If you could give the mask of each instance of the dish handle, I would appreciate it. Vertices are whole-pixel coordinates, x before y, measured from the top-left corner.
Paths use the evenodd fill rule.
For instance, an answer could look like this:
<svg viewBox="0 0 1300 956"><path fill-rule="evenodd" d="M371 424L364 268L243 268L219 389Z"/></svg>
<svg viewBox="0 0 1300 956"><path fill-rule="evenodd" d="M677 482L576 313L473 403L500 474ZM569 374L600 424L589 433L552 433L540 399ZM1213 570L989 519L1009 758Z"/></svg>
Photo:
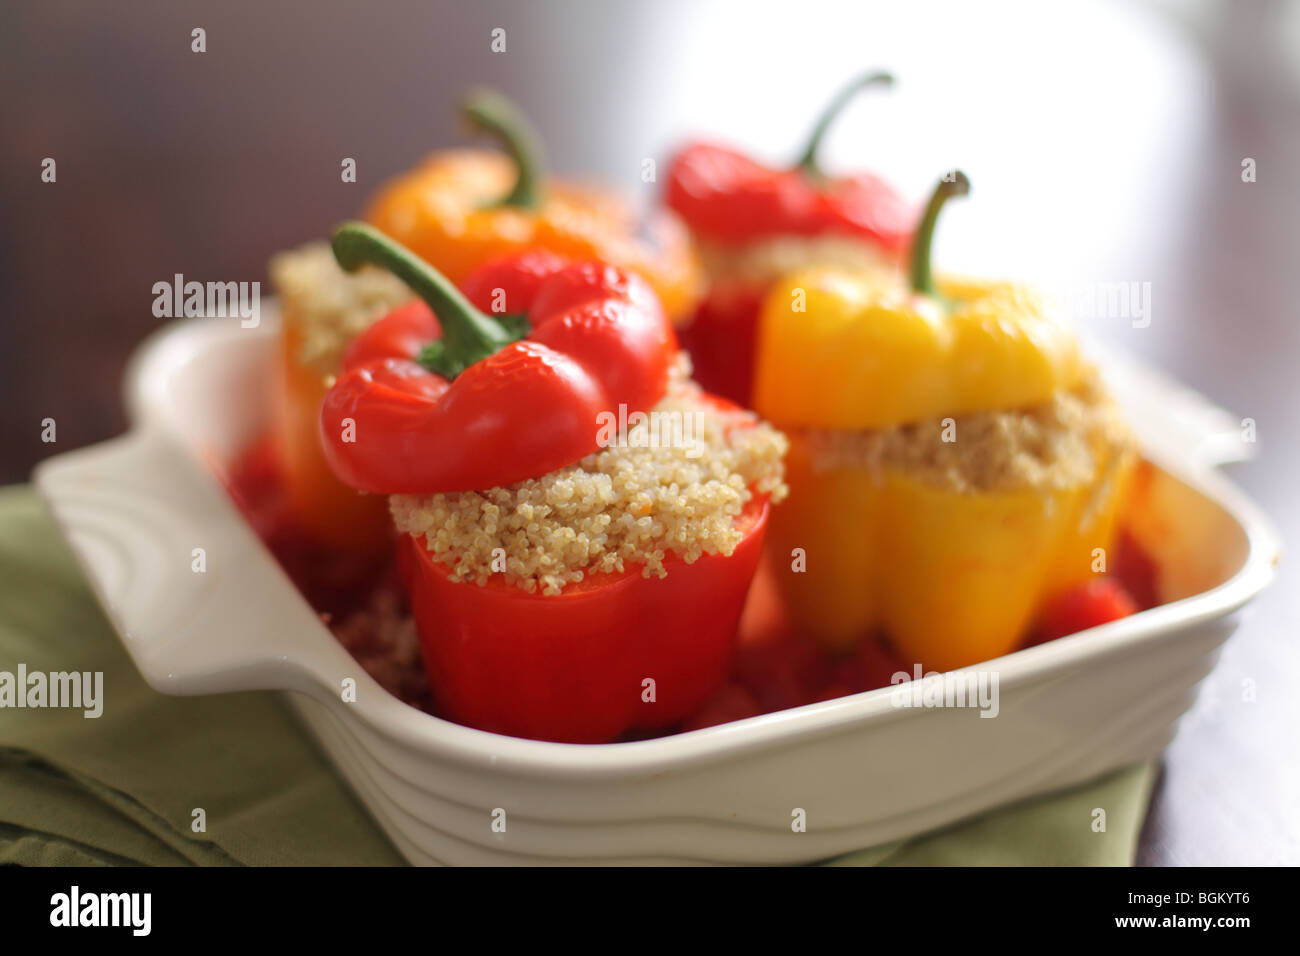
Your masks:
<svg viewBox="0 0 1300 956"><path fill-rule="evenodd" d="M157 426L143 426L116 439L49 459L37 468L34 481L138 669L154 689L171 694L191 695L261 689L298 689L318 696L330 681L357 670L235 508L222 487L177 442Z"/></svg>

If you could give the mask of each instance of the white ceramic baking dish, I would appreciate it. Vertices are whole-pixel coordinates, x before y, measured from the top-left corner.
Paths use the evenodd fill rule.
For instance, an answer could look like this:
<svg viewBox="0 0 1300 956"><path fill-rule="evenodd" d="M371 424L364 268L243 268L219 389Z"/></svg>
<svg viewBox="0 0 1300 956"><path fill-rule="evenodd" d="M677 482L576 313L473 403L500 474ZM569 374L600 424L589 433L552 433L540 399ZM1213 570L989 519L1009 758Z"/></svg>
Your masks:
<svg viewBox="0 0 1300 956"><path fill-rule="evenodd" d="M595 746L555 744L505 737L457 726L404 705L372 681L332 637L240 516L203 462L230 457L263 427L276 330L273 308L256 330L222 319L190 319L165 327L139 350L126 377L131 430L118 439L50 459L38 467L35 479L140 672L159 692L187 695L256 689L281 690L401 853L416 863L793 863L817 860L929 830L1009 801L1078 783L1160 752L1235 624L1235 612L1271 581L1280 546L1265 520L1212 466L1242 453L1234 419L1132 365L1117 363L1114 379L1157 469L1134 528L1162 565L1164 606L979 666L1000 676L999 714L987 720L970 708L897 708L888 688L685 734L645 741ZM206 573L192 572L192 549L206 551ZM343 702L343 679L356 680L356 702ZM807 823L804 833L792 825L800 809Z"/></svg>

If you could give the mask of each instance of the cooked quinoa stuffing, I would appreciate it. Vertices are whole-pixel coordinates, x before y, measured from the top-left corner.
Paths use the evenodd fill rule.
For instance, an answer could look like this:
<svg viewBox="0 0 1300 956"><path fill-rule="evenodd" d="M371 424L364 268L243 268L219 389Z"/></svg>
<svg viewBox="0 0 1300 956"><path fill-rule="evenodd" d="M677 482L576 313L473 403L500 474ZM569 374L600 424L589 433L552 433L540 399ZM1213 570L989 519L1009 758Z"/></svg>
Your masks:
<svg viewBox="0 0 1300 956"><path fill-rule="evenodd" d="M272 256L268 270L282 300L286 321L294 322L301 333L299 360L328 374L336 371L346 348L355 336L395 307L411 300L415 296L403 282L385 270L369 267L348 274L338 265L327 242L319 241Z"/></svg>
<svg viewBox="0 0 1300 956"><path fill-rule="evenodd" d="M1123 450L1133 447L1133 439L1116 406L1094 373L1073 390L1059 393L1048 403L1022 410L983 412L955 418L955 441L943 441L944 427L942 419L866 431L805 430L800 433L810 448L815 470L860 466L878 474L885 469L900 470L912 478L950 490L965 492L1068 488L1091 480L1112 464Z"/></svg>
<svg viewBox="0 0 1300 956"><path fill-rule="evenodd" d="M588 575L640 567L644 576L666 577L665 558L671 552L690 564L705 554L731 555L745 534L736 521L755 494L768 494L777 502L786 495L782 460L789 444L782 434L747 411L721 411L703 401L684 360L673 375L666 396L652 411L688 415L694 431L694 448L680 441L667 447L636 447L653 444L650 421L629 426L623 440L542 477L488 490L390 498L390 508L399 531L424 538L435 559L452 570L453 579L484 584L493 576L493 550L505 549L505 580L527 591L554 595Z"/></svg>

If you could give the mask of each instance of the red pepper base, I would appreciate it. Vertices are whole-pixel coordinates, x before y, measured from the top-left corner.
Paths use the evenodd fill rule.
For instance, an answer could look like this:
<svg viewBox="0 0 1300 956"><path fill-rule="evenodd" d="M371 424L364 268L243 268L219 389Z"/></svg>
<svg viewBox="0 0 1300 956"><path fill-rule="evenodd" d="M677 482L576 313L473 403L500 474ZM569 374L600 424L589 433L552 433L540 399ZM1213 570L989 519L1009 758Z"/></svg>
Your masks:
<svg viewBox="0 0 1300 956"><path fill-rule="evenodd" d="M529 593L498 579L483 586L450 580L448 568L435 562L421 539L406 537L401 546L401 568L418 629L436 709L446 718L478 729L527 738L576 743L609 743L624 734L670 729L701 705L723 684L731 667L737 626L761 553L768 508L765 498L752 503L740 519L749 527L732 556L706 555L689 565L669 554L666 578L644 578L638 568L621 574L594 576L553 596ZM653 701L645 682L653 679Z"/></svg>

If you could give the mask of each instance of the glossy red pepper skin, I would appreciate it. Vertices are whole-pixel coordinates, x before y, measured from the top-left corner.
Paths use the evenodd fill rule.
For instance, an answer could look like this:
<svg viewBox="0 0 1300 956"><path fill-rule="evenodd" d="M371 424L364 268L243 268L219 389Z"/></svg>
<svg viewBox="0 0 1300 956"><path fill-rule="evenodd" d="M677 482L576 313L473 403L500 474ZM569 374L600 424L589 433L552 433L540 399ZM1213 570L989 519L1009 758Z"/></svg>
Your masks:
<svg viewBox="0 0 1300 956"><path fill-rule="evenodd" d="M885 180L868 173L829 178L815 177L798 167L775 169L764 165L729 147L708 143L693 143L681 151L670 164L665 201L700 238L736 245L779 236L814 236L837 234L869 240L891 254L902 256L908 245L915 219L913 210Z"/></svg>
<svg viewBox="0 0 1300 956"><path fill-rule="evenodd" d="M743 407L750 405L753 386L758 318L767 289L760 285L713 288L701 303L692 321L677 331L681 345L691 356L694 377L706 391L727 399Z"/></svg>
<svg viewBox="0 0 1300 956"><path fill-rule="evenodd" d="M657 299L644 280L600 263L568 263L552 254L533 252L487 264L462 283L467 299L485 313L526 314L532 327L527 336L474 363L449 382L416 362L421 348L441 335L439 323L424 302L413 302L384 317L356 339L345 356L344 371L325 397L321 412L321 436L327 460L337 476L352 488L375 493L429 493L487 489L546 474L598 450L599 416L625 405L629 412L649 410L663 396L678 343Z"/></svg>
<svg viewBox="0 0 1300 956"><path fill-rule="evenodd" d="M741 517L746 534L730 556L706 555L689 565L670 553L664 562L667 576L644 578L639 569L592 577L553 596L526 592L499 579L483 585L452 581L447 568L433 560L422 539L403 538L401 564L419 634L437 712L451 720L482 730L542 740L577 743L608 743L627 733L669 729L704 704L725 680L732 659L737 625L761 552L768 509L766 498L755 498ZM647 700L647 679L653 680L654 701Z"/></svg>

